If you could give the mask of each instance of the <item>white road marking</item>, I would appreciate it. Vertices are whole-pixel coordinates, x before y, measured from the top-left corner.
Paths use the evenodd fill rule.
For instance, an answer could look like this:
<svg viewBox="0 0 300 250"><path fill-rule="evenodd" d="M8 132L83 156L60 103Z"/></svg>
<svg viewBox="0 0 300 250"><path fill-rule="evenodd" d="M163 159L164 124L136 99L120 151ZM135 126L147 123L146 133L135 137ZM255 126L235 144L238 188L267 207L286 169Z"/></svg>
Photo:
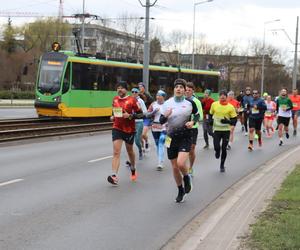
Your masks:
<svg viewBox="0 0 300 250"><path fill-rule="evenodd" d="M112 158L114 156L110 155L112 156L108 156L96 159L88 161L90 163L97 162L103 160Z"/></svg>
<svg viewBox="0 0 300 250"><path fill-rule="evenodd" d="M15 183L25 180L23 179L13 179L15 180L11 180L6 182L0 183L0 187Z"/></svg>

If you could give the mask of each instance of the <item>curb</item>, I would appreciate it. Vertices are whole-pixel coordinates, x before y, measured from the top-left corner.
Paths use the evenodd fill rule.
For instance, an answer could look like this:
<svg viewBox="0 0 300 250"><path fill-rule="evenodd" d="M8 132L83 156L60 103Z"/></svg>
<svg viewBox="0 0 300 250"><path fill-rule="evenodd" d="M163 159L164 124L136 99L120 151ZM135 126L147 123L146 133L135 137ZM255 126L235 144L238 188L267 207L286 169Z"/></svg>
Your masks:
<svg viewBox="0 0 300 250"><path fill-rule="evenodd" d="M295 167L296 163L300 161L300 145L290 150L283 153L262 165L251 173L239 181L227 190L202 211L164 246L161 248L164 250L178 249L183 250L210 249L240 249L241 239L245 237L249 231L249 225L254 223L256 216L264 210L268 204L268 202L273 196L285 178Z"/></svg>

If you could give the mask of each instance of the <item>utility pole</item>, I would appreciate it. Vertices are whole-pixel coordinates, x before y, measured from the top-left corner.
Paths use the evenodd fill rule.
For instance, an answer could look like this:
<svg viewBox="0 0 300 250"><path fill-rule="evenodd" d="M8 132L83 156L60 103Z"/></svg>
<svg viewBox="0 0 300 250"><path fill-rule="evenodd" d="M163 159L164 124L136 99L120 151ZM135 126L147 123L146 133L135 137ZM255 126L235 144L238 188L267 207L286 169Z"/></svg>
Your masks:
<svg viewBox="0 0 300 250"><path fill-rule="evenodd" d="M59 21L62 22L63 20L63 0L60 0L59 7Z"/></svg>
<svg viewBox="0 0 300 250"><path fill-rule="evenodd" d="M299 20L299 16L297 16L296 31L295 45L294 62L293 71L292 84L292 88L295 89L297 88L297 71L298 73L297 66L297 58L298 36L298 28Z"/></svg>
<svg viewBox="0 0 300 250"><path fill-rule="evenodd" d="M140 3L142 7L145 7L146 11L145 24L145 33L144 44L143 63L143 82L145 86L146 91L149 91L149 70L150 50L149 31L150 15L150 7L152 7L156 4L157 0L154 1L151 5L150 0L146 0L146 4L144 5L142 4L141 0L139 0Z"/></svg>
<svg viewBox="0 0 300 250"><path fill-rule="evenodd" d="M82 21L82 25L81 40L83 54L85 51L84 39L85 37L85 0L83 0L83 10Z"/></svg>

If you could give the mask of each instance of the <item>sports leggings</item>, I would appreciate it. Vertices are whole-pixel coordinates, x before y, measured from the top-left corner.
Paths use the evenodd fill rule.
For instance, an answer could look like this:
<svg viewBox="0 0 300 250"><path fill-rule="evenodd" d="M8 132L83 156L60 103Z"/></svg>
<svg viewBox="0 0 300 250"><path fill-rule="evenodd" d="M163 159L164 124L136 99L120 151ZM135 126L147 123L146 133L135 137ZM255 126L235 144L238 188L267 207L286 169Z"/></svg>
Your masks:
<svg viewBox="0 0 300 250"><path fill-rule="evenodd" d="M139 121L137 121L135 122L136 128L135 139L135 143L138 148L140 154L142 151L142 146L141 141L143 129L143 120Z"/></svg>
<svg viewBox="0 0 300 250"><path fill-rule="evenodd" d="M166 135L166 131L158 132L160 131L152 131L152 132L155 142L157 149L158 160L158 164L162 164L164 160L164 146Z"/></svg>
<svg viewBox="0 0 300 250"><path fill-rule="evenodd" d="M230 135L230 131L214 131L213 139L214 145L214 149L217 154L220 154L220 150L221 152L221 165L225 166L224 165L227 155L227 146L229 141ZM221 139L222 141L222 146L221 143Z"/></svg>

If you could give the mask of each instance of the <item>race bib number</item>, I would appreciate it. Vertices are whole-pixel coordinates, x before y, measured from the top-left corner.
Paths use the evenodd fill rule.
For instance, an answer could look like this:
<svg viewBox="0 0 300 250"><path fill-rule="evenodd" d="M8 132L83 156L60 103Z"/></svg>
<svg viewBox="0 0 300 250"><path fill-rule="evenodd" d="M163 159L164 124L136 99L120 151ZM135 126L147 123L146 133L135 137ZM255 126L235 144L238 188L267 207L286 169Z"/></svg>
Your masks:
<svg viewBox="0 0 300 250"><path fill-rule="evenodd" d="M206 120L210 119L209 118L209 114L206 114L205 117Z"/></svg>
<svg viewBox="0 0 300 250"><path fill-rule="evenodd" d="M165 145L167 148L171 148L170 147L172 141L172 138L168 136L166 136L165 141Z"/></svg>
<svg viewBox="0 0 300 250"><path fill-rule="evenodd" d="M286 111L287 109L287 105L282 105L280 106L283 111Z"/></svg>
<svg viewBox="0 0 300 250"><path fill-rule="evenodd" d="M153 124L152 125L152 129L157 129L158 130L162 129L162 125L160 124L155 123Z"/></svg>
<svg viewBox="0 0 300 250"><path fill-rule="evenodd" d="M215 126L222 127L228 127L228 124L225 124L221 122L221 118L214 118L214 122Z"/></svg>
<svg viewBox="0 0 300 250"><path fill-rule="evenodd" d="M271 117L272 116L272 112L270 111L266 111L265 114L266 117Z"/></svg>
<svg viewBox="0 0 300 250"><path fill-rule="evenodd" d="M298 105L297 103L293 103L293 107L295 108L296 107L297 109Z"/></svg>
<svg viewBox="0 0 300 250"><path fill-rule="evenodd" d="M114 117L118 117L119 118L123 117L122 108L120 107L114 107L113 109L113 113Z"/></svg>
<svg viewBox="0 0 300 250"><path fill-rule="evenodd" d="M254 108L251 109L252 113L253 114L259 114L259 110Z"/></svg>
<svg viewBox="0 0 300 250"><path fill-rule="evenodd" d="M240 107L238 110L238 112L243 112L244 110L244 108Z"/></svg>

